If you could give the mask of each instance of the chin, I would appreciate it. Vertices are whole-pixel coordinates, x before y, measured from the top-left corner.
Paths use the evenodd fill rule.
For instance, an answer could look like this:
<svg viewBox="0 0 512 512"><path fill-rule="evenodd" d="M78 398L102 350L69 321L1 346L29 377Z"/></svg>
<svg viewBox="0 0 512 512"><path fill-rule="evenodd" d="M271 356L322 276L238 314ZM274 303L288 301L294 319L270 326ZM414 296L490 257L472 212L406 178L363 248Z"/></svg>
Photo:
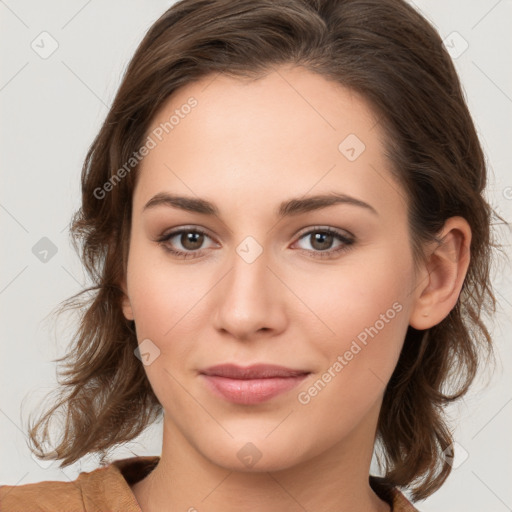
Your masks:
<svg viewBox="0 0 512 512"><path fill-rule="evenodd" d="M289 437L287 441L276 435L275 439L244 436L240 438L231 439L227 442L219 442L202 447L198 446L203 456L216 465L234 472L255 473L284 470L299 464L309 458L305 445ZM297 451L299 445L303 450Z"/></svg>

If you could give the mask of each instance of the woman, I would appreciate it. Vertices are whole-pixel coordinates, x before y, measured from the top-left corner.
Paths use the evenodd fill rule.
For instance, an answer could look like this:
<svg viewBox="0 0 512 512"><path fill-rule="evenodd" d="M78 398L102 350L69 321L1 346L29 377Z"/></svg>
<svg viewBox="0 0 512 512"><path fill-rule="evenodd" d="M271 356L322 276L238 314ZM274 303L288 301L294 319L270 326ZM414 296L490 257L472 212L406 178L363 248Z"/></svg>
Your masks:
<svg viewBox="0 0 512 512"><path fill-rule="evenodd" d="M102 452L131 439L162 414L164 431L161 456L117 460L69 483L51 482L0 488L1 510L267 511L280 510L399 511L416 510L400 489L417 502L441 487L451 470L447 454L453 441L441 408L464 394L474 378L480 348L490 349L491 340L480 314L495 303L489 283L491 209L482 196L487 176L482 151L453 66L438 34L415 10L400 0L211 0L182 0L169 9L151 28L134 55L108 115L87 156L82 173L82 205L74 219L73 234L82 247L83 263L97 284L67 358L61 398L30 428L36 454L69 465L89 453ZM55 444L49 437L50 422L65 411L63 434ZM375 448L383 475L368 476Z"/></svg>

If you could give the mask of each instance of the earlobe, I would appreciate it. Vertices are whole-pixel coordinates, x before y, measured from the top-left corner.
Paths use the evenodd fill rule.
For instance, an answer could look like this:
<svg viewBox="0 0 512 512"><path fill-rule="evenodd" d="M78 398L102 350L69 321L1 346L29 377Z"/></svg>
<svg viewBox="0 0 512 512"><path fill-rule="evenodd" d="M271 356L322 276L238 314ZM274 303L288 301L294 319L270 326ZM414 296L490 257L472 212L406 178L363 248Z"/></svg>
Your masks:
<svg viewBox="0 0 512 512"><path fill-rule="evenodd" d="M130 302L127 296L124 296L123 299L122 307L123 313L126 319L132 321L134 320L134 317Z"/></svg>
<svg viewBox="0 0 512 512"><path fill-rule="evenodd" d="M124 280L120 285L123 295L121 300L122 310L124 315L127 320L133 321L134 319L133 311L131 305L131 303L128 296L126 284Z"/></svg>
<svg viewBox="0 0 512 512"><path fill-rule="evenodd" d="M409 322L412 327L419 330L427 329L441 322L455 306L459 297L469 265L470 257L471 229L466 220L461 217L453 217L448 219L438 237L439 241L431 247L417 282L415 291L416 297Z"/></svg>

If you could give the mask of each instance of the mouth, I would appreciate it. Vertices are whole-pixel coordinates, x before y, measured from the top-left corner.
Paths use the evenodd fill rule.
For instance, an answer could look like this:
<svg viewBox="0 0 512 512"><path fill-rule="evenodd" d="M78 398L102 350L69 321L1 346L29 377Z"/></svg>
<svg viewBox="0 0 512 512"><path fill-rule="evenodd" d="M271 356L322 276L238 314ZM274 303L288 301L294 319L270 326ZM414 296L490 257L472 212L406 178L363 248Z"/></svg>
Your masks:
<svg viewBox="0 0 512 512"><path fill-rule="evenodd" d="M263 402L292 389L301 383L311 372L267 364L257 364L246 367L242 367L232 364L224 364L211 367L200 371L200 375L211 392L233 403L249 405Z"/></svg>

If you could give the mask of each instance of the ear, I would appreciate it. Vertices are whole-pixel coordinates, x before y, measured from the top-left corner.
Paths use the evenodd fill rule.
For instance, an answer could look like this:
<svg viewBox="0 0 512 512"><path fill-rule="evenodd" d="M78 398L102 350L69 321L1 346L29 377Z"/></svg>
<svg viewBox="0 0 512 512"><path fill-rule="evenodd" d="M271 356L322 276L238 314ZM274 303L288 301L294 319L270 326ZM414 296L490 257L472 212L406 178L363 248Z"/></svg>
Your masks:
<svg viewBox="0 0 512 512"><path fill-rule="evenodd" d="M122 302L122 310L124 315L126 319L131 321L135 319L134 318L132 307L129 299L127 289L126 280L124 277L120 285L123 293Z"/></svg>
<svg viewBox="0 0 512 512"><path fill-rule="evenodd" d="M465 219L461 217L453 217L448 219L438 236L439 241L429 247L427 256L418 275L415 291L415 299L409 322L412 327L419 330L427 329L441 322L456 305L469 266L470 258L471 228Z"/></svg>

